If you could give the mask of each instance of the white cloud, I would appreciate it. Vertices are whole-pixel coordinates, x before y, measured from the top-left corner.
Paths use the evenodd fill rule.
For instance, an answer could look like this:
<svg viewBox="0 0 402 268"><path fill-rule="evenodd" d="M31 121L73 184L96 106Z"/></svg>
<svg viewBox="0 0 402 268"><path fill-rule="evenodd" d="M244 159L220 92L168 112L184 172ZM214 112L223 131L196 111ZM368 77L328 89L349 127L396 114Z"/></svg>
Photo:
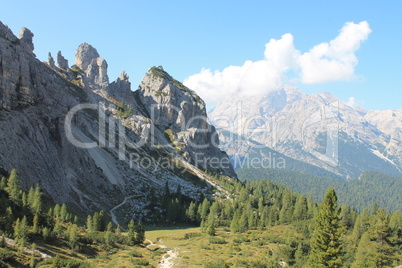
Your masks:
<svg viewBox="0 0 402 268"><path fill-rule="evenodd" d="M348 101L345 103L351 107L354 107L356 102L355 97L349 97Z"/></svg>
<svg viewBox="0 0 402 268"><path fill-rule="evenodd" d="M349 106L353 108L356 108L361 106L366 102L363 100L359 100L354 97L349 97L347 102L345 103Z"/></svg>
<svg viewBox="0 0 402 268"><path fill-rule="evenodd" d="M371 32L369 25L366 21L357 24L350 22L345 24L340 33L337 37L328 43L322 43L313 47L309 52L307 52L300 56L299 61L301 72L301 82L308 84L322 83L331 81L348 80L354 78L354 69L358 62L355 52L360 48L360 44L368 38L368 36Z"/></svg>
<svg viewBox="0 0 402 268"><path fill-rule="evenodd" d="M302 54L295 48L292 35L288 33L283 35L280 40L272 39L265 45L264 59L259 61L247 61L241 66L230 66L220 71L213 72L209 69L202 69L200 73L191 76L184 80L184 84L190 88L194 89L209 105L213 105L220 101L228 95L252 96L263 95L271 91L280 89L283 85L285 79L293 79L296 77L284 77L287 71L292 70L298 75L297 79L306 84L322 83L326 82L342 80L348 80L354 78L354 69L358 62L355 52L360 48L360 44L367 39L371 31L367 22L364 21L358 24L351 22L345 24L337 37L328 43L322 43L315 46L307 52Z"/></svg>

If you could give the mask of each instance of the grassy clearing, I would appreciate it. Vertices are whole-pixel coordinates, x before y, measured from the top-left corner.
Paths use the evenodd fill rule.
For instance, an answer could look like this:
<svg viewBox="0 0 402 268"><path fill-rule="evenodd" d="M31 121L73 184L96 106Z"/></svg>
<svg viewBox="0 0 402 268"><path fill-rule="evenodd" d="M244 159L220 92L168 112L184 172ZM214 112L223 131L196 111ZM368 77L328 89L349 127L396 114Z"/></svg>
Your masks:
<svg viewBox="0 0 402 268"><path fill-rule="evenodd" d="M220 261L224 263L228 263L231 267L251 267L250 264L261 262L266 263L270 261L272 255L283 247L288 239L298 235L294 227L290 225L283 225L263 230L251 230L244 234L233 234L222 228L218 228L216 233L217 235L213 237L201 232L200 228L183 228L179 229L175 228L150 230L146 232L146 238L156 243L157 240L159 244L167 246L169 250L177 250L180 256L174 260L175 267L203 267L208 263L216 263Z"/></svg>

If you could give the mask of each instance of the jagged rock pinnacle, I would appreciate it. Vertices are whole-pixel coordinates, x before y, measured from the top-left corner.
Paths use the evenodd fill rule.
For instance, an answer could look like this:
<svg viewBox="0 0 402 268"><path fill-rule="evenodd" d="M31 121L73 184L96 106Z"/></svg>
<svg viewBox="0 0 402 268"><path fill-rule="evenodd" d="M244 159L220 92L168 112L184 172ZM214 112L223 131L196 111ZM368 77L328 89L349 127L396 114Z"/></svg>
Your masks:
<svg viewBox="0 0 402 268"><path fill-rule="evenodd" d="M49 66L53 69L55 69L55 61L50 52L48 54L48 60Z"/></svg>
<svg viewBox="0 0 402 268"><path fill-rule="evenodd" d="M61 69L68 70L69 66L68 64L68 60L66 60L62 55L60 50L57 55L57 59L58 67Z"/></svg>
<svg viewBox="0 0 402 268"><path fill-rule="evenodd" d="M19 38L22 46L28 51L32 53L33 53L34 49L33 39L34 35L30 30L24 27L22 28L21 29L18 38Z"/></svg>
<svg viewBox="0 0 402 268"><path fill-rule="evenodd" d="M99 57L100 57L96 49L87 43L82 43L78 48L76 52L75 59L75 64L84 71L86 71L86 70L93 60Z"/></svg>

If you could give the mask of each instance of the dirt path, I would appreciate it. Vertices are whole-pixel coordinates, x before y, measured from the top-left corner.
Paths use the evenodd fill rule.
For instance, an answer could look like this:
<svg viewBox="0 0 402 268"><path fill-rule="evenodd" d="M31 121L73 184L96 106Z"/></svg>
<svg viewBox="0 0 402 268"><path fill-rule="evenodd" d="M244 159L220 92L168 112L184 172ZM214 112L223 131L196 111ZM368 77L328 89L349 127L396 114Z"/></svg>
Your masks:
<svg viewBox="0 0 402 268"><path fill-rule="evenodd" d="M174 266L174 259L178 258L179 254L178 248L174 248L174 250L170 250L165 254L163 256L161 261L160 262L159 268L170 268Z"/></svg>
<svg viewBox="0 0 402 268"><path fill-rule="evenodd" d="M120 227L123 231L127 231L123 229L117 220L116 215L115 217L114 211L124 205L129 199L134 198L142 197L145 195L130 195L132 196L125 197L123 201L124 202L122 202L110 210L110 214L112 218L113 223L117 224L115 225L120 225Z"/></svg>
<svg viewBox="0 0 402 268"><path fill-rule="evenodd" d="M159 265L158 268L170 268L174 266L174 264L173 260L177 258L178 258L179 254L178 248L174 248L173 250L170 250L165 253L162 257ZM165 249L167 248L165 245L161 244L156 244L151 241L152 240L146 239L145 242L148 243L147 248L151 250L153 250L149 248L152 246L154 246Z"/></svg>

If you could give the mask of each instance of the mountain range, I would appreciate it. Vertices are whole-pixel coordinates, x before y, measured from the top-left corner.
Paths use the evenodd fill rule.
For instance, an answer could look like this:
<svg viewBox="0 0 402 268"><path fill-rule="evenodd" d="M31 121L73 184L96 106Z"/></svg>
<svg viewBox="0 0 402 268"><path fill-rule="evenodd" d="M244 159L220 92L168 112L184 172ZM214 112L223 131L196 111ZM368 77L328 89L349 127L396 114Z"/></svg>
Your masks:
<svg viewBox="0 0 402 268"><path fill-rule="evenodd" d="M353 107L344 102L327 92L308 95L296 87L286 86L279 90L271 92L266 95L249 97L232 95L220 102L210 113L210 120L221 133L221 148L229 154L236 168L250 165L252 160L258 164L258 159L265 159L272 168L285 169L323 176L346 179L353 179L358 177L362 172L370 170L381 172L391 176L401 177L402 172L402 110L372 111L367 111L359 107ZM262 160L260 166L264 164Z"/></svg>

